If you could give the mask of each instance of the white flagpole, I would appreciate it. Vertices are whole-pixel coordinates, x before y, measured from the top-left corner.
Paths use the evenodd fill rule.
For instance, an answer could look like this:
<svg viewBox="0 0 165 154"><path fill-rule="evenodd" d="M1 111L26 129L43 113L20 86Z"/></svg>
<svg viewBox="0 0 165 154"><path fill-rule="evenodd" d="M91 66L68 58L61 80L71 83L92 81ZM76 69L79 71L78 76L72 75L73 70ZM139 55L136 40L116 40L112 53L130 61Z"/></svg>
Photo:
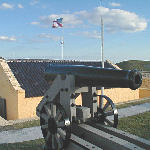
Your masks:
<svg viewBox="0 0 165 154"><path fill-rule="evenodd" d="M64 31L62 26L62 31L61 44L61 58L63 61L64 55Z"/></svg>
<svg viewBox="0 0 165 154"><path fill-rule="evenodd" d="M104 24L102 14L101 16L101 58L102 68L104 68ZM101 87L101 95L104 95L104 87ZM101 109L103 105L103 98L102 98L100 104ZM102 0L100 0L100 6L102 6Z"/></svg>
<svg viewBox="0 0 165 154"><path fill-rule="evenodd" d="M61 42L61 58L63 61L63 56L64 44L64 39L62 35Z"/></svg>
<svg viewBox="0 0 165 154"><path fill-rule="evenodd" d="M63 60L64 56L63 51L64 53L64 30L62 29L62 34L60 42L61 48L61 60ZM53 23L52 28L58 28L53 24L58 21L56 20L54 20ZM63 26L59 26L62 28Z"/></svg>

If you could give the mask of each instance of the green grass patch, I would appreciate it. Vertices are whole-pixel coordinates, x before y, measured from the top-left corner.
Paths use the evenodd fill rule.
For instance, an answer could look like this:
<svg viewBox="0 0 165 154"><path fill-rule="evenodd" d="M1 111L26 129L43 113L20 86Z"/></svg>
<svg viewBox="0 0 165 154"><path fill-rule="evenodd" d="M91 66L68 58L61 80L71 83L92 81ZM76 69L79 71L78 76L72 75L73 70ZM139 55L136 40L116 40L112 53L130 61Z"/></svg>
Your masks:
<svg viewBox="0 0 165 154"><path fill-rule="evenodd" d="M147 112L133 116L127 117L128 118L123 118L119 119L118 129L121 129L122 130L138 136L144 138L148 140L150 140L150 112Z"/></svg>
<svg viewBox="0 0 165 154"><path fill-rule="evenodd" d="M128 107L142 104L146 103L150 103L150 98L147 99L134 101L132 102L133 101L126 103L120 104L116 104L117 109Z"/></svg>
<svg viewBox="0 0 165 154"><path fill-rule="evenodd" d="M117 63L115 64L118 66L122 69L127 70L132 70L136 69L142 71L140 70L146 71L150 71L150 61L135 60L127 60L129 61L125 61Z"/></svg>
<svg viewBox="0 0 165 154"><path fill-rule="evenodd" d="M139 100L141 99L134 101L127 102L120 104L115 104L116 108L119 109L128 107L142 104L146 103L150 103L150 98L146 99L143 99ZM111 109L110 105L106 110L107 111L111 110Z"/></svg>
<svg viewBox="0 0 165 154"><path fill-rule="evenodd" d="M2 144L0 146L0 150L43 150L43 146L45 143L44 139L39 139L31 141L27 141L20 143L16 143Z"/></svg>
<svg viewBox="0 0 165 154"><path fill-rule="evenodd" d="M9 126L0 127L0 131L9 130L13 130L13 129L15 130L24 128L28 128L38 126L40 126L40 120L31 120L33 121L28 121L20 123L19 123ZM127 103L121 104L116 104L117 109L128 107L136 105L143 104L151 101L150 100L149 98L144 100L139 100ZM107 108L107 110L110 110L110 108Z"/></svg>
<svg viewBox="0 0 165 154"><path fill-rule="evenodd" d="M12 125L0 127L0 131L15 130L24 128L28 128L38 126L40 126L40 120L31 120L33 121L28 121L20 123L19 123Z"/></svg>
<svg viewBox="0 0 165 154"><path fill-rule="evenodd" d="M133 116L128 117L119 119L119 122L118 129L120 129L122 130L138 136L144 138L148 140L150 140L150 112L147 112ZM45 143L44 139L36 139L38 140L28 141L27 141L20 143L1 144L0 146L0 150L42 150ZM19 127L20 129L20 126Z"/></svg>
<svg viewBox="0 0 165 154"><path fill-rule="evenodd" d="M27 128L38 126L40 126L40 120L33 120L31 121L24 122L22 123L18 123L13 125L14 129L18 129Z"/></svg>
<svg viewBox="0 0 165 154"><path fill-rule="evenodd" d="M24 128L28 128L38 126L40 126L40 120L31 120L33 121L28 121L20 123L19 123L9 126L0 127L0 131L11 130L15 130ZM143 104L149 102L150 102L150 98L146 99L144 99L131 102L127 103L120 104L116 104L117 109L128 107L136 105ZM108 110L110 110L110 108L105 109Z"/></svg>

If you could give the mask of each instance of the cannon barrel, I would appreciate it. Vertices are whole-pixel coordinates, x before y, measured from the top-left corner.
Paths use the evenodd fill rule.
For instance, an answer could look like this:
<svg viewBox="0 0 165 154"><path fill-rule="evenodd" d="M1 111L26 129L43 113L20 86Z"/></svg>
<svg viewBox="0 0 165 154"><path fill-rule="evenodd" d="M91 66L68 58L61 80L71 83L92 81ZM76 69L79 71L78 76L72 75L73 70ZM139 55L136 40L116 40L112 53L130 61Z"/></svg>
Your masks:
<svg viewBox="0 0 165 154"><path fill-rule="evenodd" d="M129 88L133 90L134 90L140 87L142 83L142 76L140 72L136 70L120 70L109 68L103 68L90 66L80 65L50 65L45 71L45 79L48 81L53 80L58 74L63 75L68 75L66 74L74 75L75 77L75 86L79 87L88 86L98 87L117 88Z"/></svg>

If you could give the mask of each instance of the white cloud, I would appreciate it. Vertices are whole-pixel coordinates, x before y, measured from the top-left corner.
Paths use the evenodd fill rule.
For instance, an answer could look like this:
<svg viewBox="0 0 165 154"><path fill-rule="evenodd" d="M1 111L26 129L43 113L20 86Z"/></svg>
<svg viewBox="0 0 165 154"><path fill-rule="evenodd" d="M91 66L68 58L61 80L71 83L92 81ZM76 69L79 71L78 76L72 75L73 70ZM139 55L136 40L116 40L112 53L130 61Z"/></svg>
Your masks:
<svg viewBox="0 0 165 154"><path fill-rule="evenodd" d="M116 32L120 31L129 32L133 32L142 31L146 29L147 25L147 21L143 18L139 17L137 14L127 11L119 9L111 9L102 7L98 7L93 10L94 11L89 12L85 11L80 13L81 17L82 17L90 22L89 23L97 25L100 25L100 20L99 20L101 15L102 15L105 27L105 29L109 32Z"/></svg>
<svg viewBox="0 0 165 154"><path fill-rule="evenodd" d="M22 4L18 4L18 6L17 4L18 8L21 8L19 9L24 8Z"/></svg>
<svg viewBox="0 0 165 154"><path fill-rule="evenodd" d="M15 6L8 3L3 3L0 5L0 9L13 9L14 7ZM17 7L21 9L24 8L22 4L17 4Z"/></svg>
<svg viewBox="0 0 165 154"><path fill-rule="evenodd" d="M8 3L3 3L0 5L0 9L12 9L14 6Z"/></svg>
<svg viewBox="0 0 165 154"><path fill-rule="evenodd" d="M31 4L32 6L38 4L39 2L39 0L33 0L30 2L30 6Z"/></svg>
<svg viewBox="0 0 165 154"><path fill-rule="evenodd" d="M86 31L82 33L83 35L87 37L92 38L100 39L101 37L100 33L99 33L96 31L90 32Z"/></svg>
<svg viewBox="0 0 165 154"><path fill-rule="evenodd" d="M37 35L36 35L31 38L27 39L27 43L45 43L49 42L53 40L54 41L60 41L61 40L61 36L56 36L52 34L46 33L42 33Z"/></svg>
<svg viewBox="0 0 165 154"><path fill-rule="evenodd" d="M110 6L116 7L120 7L122 5L119 3L112 2L108 4L110 4Z"/></svg>
<svg viewBox="0 0 165 154"><path fill-rule="evenodd" d="M43 33L42 33L38 35L39 38L48 39L56 41L58 41L62 38L60 36L56 36L51 34Z"/></svg>
<svg viewBox="0 0 165 154"><path fill-rule="evenodd" d="M79 17L73 14L52 14L48 16L44 16L40 17L41 24L48 25L49 27L52 23L52 21L58 18L62 18L61 17L63 18L63 23L65 26L66 27L75 27L75 25L82 24L83 22Z"/></svg>
<svg viewBox="0 0 165 154"><path fill-rule="evenodd" d="M39 25L40 23L35 21L33 22L29 23L31 24L34 25Z"/></svg>
<svg viewBox="0 0 165 154"><path fill-rule="evenodd" d="M108 32L116 32L120 31L127 32L134 32L141 31L145 30L147 26L147 22L146 19L140 17L135 13L119 9L111 9L103 7L97 7L90 11L82 10L84 11L81 11L72 13L60 14L52 14L48 16L44 16L40 17L40 23L42 26L46 26L50 27L52 23L53 20L62 17L63 19L64 28L65 27L71 27L87 25L91 24L100 26L100 18L102 14L105 28Z"/></svg>
<svg viewBox="0 0 165 154"><path fill-rule="evenodd" d="M13 37L4 36L0 36L0 41L16 41L16 37L12 36Z"/></svg>
<svg viewBox="0 0 165 154"><path fill-rule="evenodd" d="M70 35L83 36L90 38L99 39L101 38L101 37L100 33L96 31L88 32L90 31L85 31L81 32L73 33Z"/></svg>

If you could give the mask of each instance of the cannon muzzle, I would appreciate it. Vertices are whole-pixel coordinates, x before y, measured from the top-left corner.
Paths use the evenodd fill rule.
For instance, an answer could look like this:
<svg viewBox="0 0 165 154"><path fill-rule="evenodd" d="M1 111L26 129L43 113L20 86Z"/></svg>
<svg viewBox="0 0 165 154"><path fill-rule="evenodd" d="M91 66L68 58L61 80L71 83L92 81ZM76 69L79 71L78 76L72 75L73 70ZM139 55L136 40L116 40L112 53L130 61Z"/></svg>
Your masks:
<svg viewBox="0 0 165 154"><path fill-rule="evenodd" d="M80 87L88 86L97 87L117 88L129 88L133 90L134 90L140 87L142 83L142 77L141 73L136 70L120 70L108 68L103 68L90 66L80 65L50 65L45 71L45 78L49 83L49 81L53 81L58 74L63 75L74 75L75 77L75 86Z"/></svg>

